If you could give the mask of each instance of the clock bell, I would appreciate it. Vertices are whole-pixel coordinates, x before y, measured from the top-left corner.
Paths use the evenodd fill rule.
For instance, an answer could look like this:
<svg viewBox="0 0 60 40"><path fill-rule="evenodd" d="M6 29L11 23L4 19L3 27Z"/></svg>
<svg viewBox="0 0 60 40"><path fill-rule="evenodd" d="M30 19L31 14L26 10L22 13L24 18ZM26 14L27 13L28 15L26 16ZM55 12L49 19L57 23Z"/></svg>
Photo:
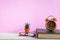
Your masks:
<svg viewBox="0 0 60 40"><path fill-rule="evenodd" d="M45 21L46 21L46 29L50 31L54 31L56 28L56 21L57 21L55 17L52 15L51 15L47 17Z"/></svg>

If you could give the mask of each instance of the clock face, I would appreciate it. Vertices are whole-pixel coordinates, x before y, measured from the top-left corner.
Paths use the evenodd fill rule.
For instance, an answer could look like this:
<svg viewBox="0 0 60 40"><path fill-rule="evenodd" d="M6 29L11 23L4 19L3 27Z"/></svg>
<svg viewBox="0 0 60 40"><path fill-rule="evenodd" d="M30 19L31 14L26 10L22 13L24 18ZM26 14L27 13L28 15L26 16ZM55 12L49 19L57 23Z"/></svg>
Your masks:
<svg viewBox="0 0 60 40"><path fill-rule="evenodd" d="M54 21L50 21L47 23L47 27L52 30L56 27L56 23Z"/></svg>

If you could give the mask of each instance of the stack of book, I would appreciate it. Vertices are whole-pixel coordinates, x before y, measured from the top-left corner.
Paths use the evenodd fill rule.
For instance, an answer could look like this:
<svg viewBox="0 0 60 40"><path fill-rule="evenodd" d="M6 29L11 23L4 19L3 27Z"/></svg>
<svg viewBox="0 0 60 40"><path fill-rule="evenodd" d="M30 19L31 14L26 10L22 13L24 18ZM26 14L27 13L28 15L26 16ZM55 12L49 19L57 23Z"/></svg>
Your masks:
<svg viewBox="0 0 60 40"><path fill-rule="evenodd" d="M45 29L36 29L37 37L38 38L54 38L52 39L56 38L60 38L60 30L49 31Z"/></svg>

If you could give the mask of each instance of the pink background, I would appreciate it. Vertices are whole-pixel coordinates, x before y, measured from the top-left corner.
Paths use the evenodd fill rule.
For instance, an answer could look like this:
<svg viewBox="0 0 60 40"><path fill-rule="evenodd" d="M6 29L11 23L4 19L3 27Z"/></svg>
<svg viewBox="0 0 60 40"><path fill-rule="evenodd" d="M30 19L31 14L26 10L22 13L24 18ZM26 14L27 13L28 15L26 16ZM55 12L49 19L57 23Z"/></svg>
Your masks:
<svg viewBox="0 0 60 40"><path fill-rule="evenodd" d="M48 17L50 15L54 15L57 19L57 29L60 29L60 0L0 0L0 32L24 32L24 26L26 22L30 23L30 32L32 32L36 30L36 28L44 28L45 30L45 21L46 17Z"/></svg>

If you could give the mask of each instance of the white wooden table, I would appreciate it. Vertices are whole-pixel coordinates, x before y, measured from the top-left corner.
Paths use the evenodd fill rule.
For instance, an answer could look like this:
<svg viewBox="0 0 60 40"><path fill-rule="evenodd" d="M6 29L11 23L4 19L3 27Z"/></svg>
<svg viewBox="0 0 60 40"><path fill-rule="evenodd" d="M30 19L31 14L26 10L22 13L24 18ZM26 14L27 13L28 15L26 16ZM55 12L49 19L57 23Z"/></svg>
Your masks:
<svg viewBox="0 0 60 40"><path fill-rule="evenodd" d="M33 37L23 36L19 36L19 33L0 33L0 40L23 40L21 39L26 40L60 40L60 39L38 39Z"/></svg>

